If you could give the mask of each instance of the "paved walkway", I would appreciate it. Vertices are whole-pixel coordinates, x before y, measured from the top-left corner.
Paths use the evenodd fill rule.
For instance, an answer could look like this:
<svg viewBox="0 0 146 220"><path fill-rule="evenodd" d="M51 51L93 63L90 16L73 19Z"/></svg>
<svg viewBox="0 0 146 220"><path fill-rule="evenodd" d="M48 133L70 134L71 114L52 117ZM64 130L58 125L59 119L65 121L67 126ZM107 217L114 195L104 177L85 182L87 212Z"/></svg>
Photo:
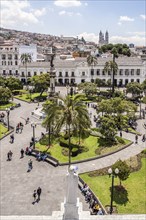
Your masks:
<svg viewBox="0 0 146 220"><path fill-rule="evenodd" d="M51 215L52 211L57 210L59 211L61 202L63 202L65 193L65 175L67 171L67 166L59 167L55 168L48 164L44 162L38 162L33 158L31 157L33 161L33 168L31 172L27 174L27 165L29 157L27 156L20 160L20 149L28 146L32 136L32 129L30 124L24 126L23 134L15 134L15 140L14 144L9 144L9 135L1 141L0 148L0 160L1 170L0 174L1 180L0 185L1 199L0 197L1 205L1 215ZM121 159L126 159L139 153L146 147L142 141L140 136L138 144L134 144L127 148L113 155L107 157L84 163L81 163L77 165L79 168L79 172L81 173L105 167L112 165L116 160ZM31 117L30 112L36 108L37 104L28 104L21 101L21 107L11 111L10 114L10 124L15 127L18 122L23 122L28 116L32 122L32 120L38 122L37 128L35 129L36 137L40 137L42 131L46 131L41 126L39 121ZM42 194L40 202L32 206L32 196L33 190L39 186L43 189ZM13 154L13 158L11 162L6 161L6 155L9 150L12 150ZM144 133L145 131L142 125L144 121L140 120L138 123L138 129ZM123 133L123 136L129 139L134 140L135 136L131 134L127 133ZM83 203L84 210L87 210L87 205L84 201L84 198L79 194L80 199Z"/></svg>

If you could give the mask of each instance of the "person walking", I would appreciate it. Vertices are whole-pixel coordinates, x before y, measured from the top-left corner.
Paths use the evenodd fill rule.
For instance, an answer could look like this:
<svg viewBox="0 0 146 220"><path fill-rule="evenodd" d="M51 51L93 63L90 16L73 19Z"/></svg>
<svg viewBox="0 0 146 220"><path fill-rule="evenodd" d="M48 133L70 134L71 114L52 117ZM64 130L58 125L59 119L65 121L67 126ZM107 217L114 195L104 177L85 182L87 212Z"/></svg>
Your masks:
<svg viewBox="0 0 146 220"><path fill-rule="evenodd" d="M10 161L10 152L8 152L7 155L7 161Z"/></svg>
<svg viewBox="0 0 146 220"><path fill-rule="evenodd" d="M33 200L34 198L33 205L36 201L36 198L37 194L36 190L34 190L33 195Z"/></svg>
<svg viewBox="0 0 146 220"><path fill-rule="evenodd" d="M20 152L21 154L21 158L25 157L24 156L24 152L23 147Z"/></svg>
<svg viewBox="0 0 146 220"><path fill-rule="evenodd" d="M40 200L40 196L42 192L42 189L39 187L38 186L37 192L38 200L37 198L38 202Z"/></svg>
<svg viewBox="0 0 146 220"><path fill-rule="evenodd" d="M136 133L135 138L135 142L137 145L138 141L138 135Z"/></svg>
<svg viewBox="0 0 146 220"><path fill-rule="evenodd" d="M30 172L31 171L33 167L32 165L32 161L31 158L28 162L28 168L27 172Z"/></svg>
<svg viewBox="0 0 146 220"><path fill-rule="evenodd" d="M120 131L120 136L122 139L122 131Z"/></svg>
<svg viewBox="0 0 146 220"><path fill-rule="evenodd" d="M142 140L144 143L146 139L145 134L144 134L142 138Z"/></svg>

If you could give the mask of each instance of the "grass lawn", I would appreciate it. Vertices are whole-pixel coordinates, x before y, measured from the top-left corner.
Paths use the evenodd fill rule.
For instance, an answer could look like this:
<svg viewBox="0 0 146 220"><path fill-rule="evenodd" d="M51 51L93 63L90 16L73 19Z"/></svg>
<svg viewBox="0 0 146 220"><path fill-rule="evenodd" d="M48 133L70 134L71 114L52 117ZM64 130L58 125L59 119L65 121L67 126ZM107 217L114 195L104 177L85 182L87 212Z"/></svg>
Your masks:
<svg viewBox="0 0 146 220"><path fill-rule="evenodd" d="M34 99L39 97L40 95L40 93L31 93L31 95L28 91L27 93L22 93L24 94L14 96L14 97L19 99L23 101L30 102L31 102L31 99ZM42 98L46 96L48 94L44 92L42 95Z"/></svg>
<svg viewBox="0 0 146 220"><path fill-rule="evenodd" d="M11 106L15 106L16 104L11 102L9 103L4 105L0 105L0 110L5 110L6 108L10 108Z"/></svg>
<svg viewBox="0 0 146 220"><path fill-rule="evenodd" d="M120 148L124 145L131 142L128 140L124 140L124 144L120 144L114 145L110 147L101 147L99 143L100 143L99 138L94 136L89 136L89 137L81 141L81 145L85 147L85 150L84 150L76 156L72 156L72 161L77 161L95 157L99 155L114 151ZM66 155L62 154L62 151L64 151L68 149L69 148L61 147L59 144L59 139L54 141L53 141L52 145L48 151L47 152L52 156L57 159L61 162L68 162L68 155ZM37 143L36 144L36 148L40 151L45 151L47 150L47 146L39 142ZM77 144L78 143L78 139L77 137L75 138L75 137L70 139L73 144ZM45 139L48 140L48 138Z"/></svg>
<svg viewBox="0 0 146 220"><path fill-rule="evenodd" d="M0 123L0 138L2 138L8 131L8 129Z"/></svg>
<svg viewBox="0 0 146 220"><path fill-rule="evenodd" d="M117 191L115 188L114 193L114 200L113 205L116 205L118 209L118 213L123 214L146 214L146 194L145 196L146 188L146 158L142 158L142 167L139 171L131 173L128 179L122 182L123 187L124 185L124 190L122 191ZM109 205L110 205L110 195L111 179L108 175L104 176L102 176L90 177L86 172L85 174L81 174L80 176L91 188L98 197L104 206ZM114 184L116 187L119 183L119 179L115 178Z"/></svg>

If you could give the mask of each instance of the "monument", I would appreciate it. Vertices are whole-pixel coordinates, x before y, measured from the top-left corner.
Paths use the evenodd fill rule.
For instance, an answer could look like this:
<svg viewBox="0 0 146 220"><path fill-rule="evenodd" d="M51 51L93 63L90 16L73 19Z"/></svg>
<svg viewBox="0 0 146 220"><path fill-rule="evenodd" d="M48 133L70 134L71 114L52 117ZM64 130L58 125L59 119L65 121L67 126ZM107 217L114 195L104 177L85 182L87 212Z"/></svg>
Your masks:
<svg viewBox="0 0 146 220"><path fill-rule="evenodd" d="M46 61L50 63L49 73L50 79L50 84L49 93L49 97L54 97L55 93L55 81L56 73L55 68L53 62L55 55L56 54L49 51L45 50L47 51L45 51Z"/></svg>
<svg viewBox="0 0 146 220"><path fill-rule="evenodd" d="M68 170L68 172L66 178L66 196L64 206L64 211L63 220L79 220L79 215L78 211L79 207L79 199L77 198L78 182L78 175L79 174L75 173L75 168L74 166L70 166Z"/></svg>

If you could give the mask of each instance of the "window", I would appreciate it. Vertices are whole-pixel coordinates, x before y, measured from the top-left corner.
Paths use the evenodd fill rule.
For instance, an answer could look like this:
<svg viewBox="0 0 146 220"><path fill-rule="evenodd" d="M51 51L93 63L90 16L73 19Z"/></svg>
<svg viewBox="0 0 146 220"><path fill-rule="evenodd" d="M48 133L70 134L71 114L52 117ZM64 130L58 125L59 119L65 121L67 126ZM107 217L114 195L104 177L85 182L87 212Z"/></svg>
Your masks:
<svg viewBox="0 0 146 220"><path fill-rule="evenodd" d="M18 75L18 70L17 71L16 69L15 74Z"/></svg>
<svg viewBox="0 0 146 220"><path fill-rule="evenodd" d="M4 54L2 54L2 60L5 60L6 59L6 55Z"/></svg>
<svg viewBox="0 0 146 220"><path fill-rule="evenodd" d="M134 69L131 69L131 75L134 75Z"/></svg>
<svg viewBox="0 0 146 220"><path fill-rule="evenodd" d="M140 80L139 79L135 80L139 83L140 83Z"/></svg>
<svg viewBox="0 0 146 220"><path fill-rule="evenodd" d="M29 71L28 73L28 77L31 77L31 73Z"/></svg>
<svg viewBox="0 0 146 220"><path fill-rule="evenodd" d="M103 75L105 75L105 71L103 69L102 74Z"/></svg>
<svg viewBox="0 0 146 220"><path fill-rule="evenodd" d="M125 75L129 75L129 70L127 68L125 71Z"/></svg>
<svg viewBox="0 0 146 220"><path fill-rule="evenodd" d="M111 74L111 72L109 70L108 73L109 77Z"/></svg>
<svg viewBox="0 0 146 220"><path fill-rule="evenodd" d="M71 74L72 77L75 77L75 75L73 71Z"/></svg>
<svg viewBox="0 0 146 220"><path fill-rule="evenodd" d="M95 75L94 74L94 70L92 68L91 70L91 76Z"/></svg>
<svg viewBox="0 0 146 220"><path fill-rule="evenodd" d="M140 69L137 69L136 74L136 75L140 75Z"/></svg>
<svg viewBox="0 0 146 220"><path fill-rule="evenodd" d="M12 70L9 70L9 75L12 75Z"/></svg>
<svg viewBox="0 0 146 220"><path fill-rule="evenodd" d="M3 75L7 74L6 73L6 70L3 70Z"/></svg>
<svg viewBox="0 0 146 220"><path fill-rule="evenodd" d="M119 71L119 75L123 75L123 70L121 68Z"/></svg>
<svg viewBox="0 0 146 220"><path fill-rule="evenodd" d="M15 54L14 59L17 60L18 60L18 56L19 55Z"/></svg>
<svg viewBox="0 0 146 220"><path fill-rule="evenodd" d="M82 76L85 76L85 72L82 72Z"/></svg>
<svg viewBox="0 0 146 220"><path fill-rule="evenodd" d="M65 77L68 77L68 72L65 72Z"/></svg>
<svg viewBox="0 0 146 220"><path fill-rule="evenodd" d="M59 77L62 77L62 72L59 72Z"/></svg>
<svg viewBox="0 0 146 220"><path fill-rule="evenodd" d="M131 82L134 82L134 79L131 79Z"/></svg>
<svg viewBox="0 0 146 220"><path fill-rule="evenodd" d="M22 77L26 76L24 74L24 72L21 73Z"/></svg>
<svg viewBox="0 0 146 220"><path fill-rule="evenodd" d="M96 73L98 75L100 75L100 70L98 69Z"/></svg>
<svg viewBox="0 0 146 220"><path fill-rule="evenodd" d="M18 65L18 63L19 62L15 61L15 65Z"/></svg>
<svg viewBox="0 0 146 220"><path fill-rule="evenodd" d="M12 54L8 54L8 60L12 60Z"/></svg>
<svg viewBox="0 0 146 220"><path fill-rule="evenodd" d="M38 75L37 74L36 70L34 73L34 76Z"/></svg>

